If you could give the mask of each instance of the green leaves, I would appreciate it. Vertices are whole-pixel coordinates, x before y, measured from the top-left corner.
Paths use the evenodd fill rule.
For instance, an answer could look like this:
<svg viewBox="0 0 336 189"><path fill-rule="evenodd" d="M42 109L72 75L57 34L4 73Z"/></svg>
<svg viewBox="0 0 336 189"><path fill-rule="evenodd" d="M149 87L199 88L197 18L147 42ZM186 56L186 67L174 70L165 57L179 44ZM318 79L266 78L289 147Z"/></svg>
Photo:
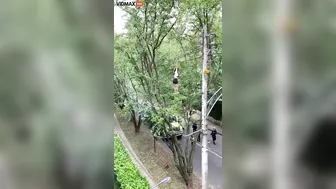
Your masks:
<svg viewBox="0 0 336 189"><path fill-rule="evenodd" d="M202 51L200 47L200 29L206 21L209 26L208 33L215 33L219 37L210 41L219 44L213 50L221 52L221 37L220 0L214 0L205 1L195 0L182 1L174 5L175 1L161 1L147 0L143 8L135 10L126 9L128 19L126 24L127 32L125 35L116 37L115 42L117 47L115 53L119 56L114 60L118 61L115 72L120 82L125 82L124 86L114 88L119 91L126 91L125 106L124 110L126 114L133 110L141 114L141 118L144 122L149 124L152 133L154 137L165 136L173 136L174 132L171 123L172 116L176 116L180 122L184 118L185 127L190 127L188 114L192 108L200 106L201 98ZM210 67L213 79L209 82L214 89L216 91L221 84L222 74L219 70L221 69L221 54L217 53L211 60L212 67ZM186 159L192 151L187 147L183 150L179 140L172 140L167 143L175 157L180 156ZM185 181L189 181L192 176L188 175L192 166L192 162L180 161L180 158L174 158L175 164L179 169ZM175 66L178 66L179 78L178 93L173 92L172 71ZM186 151L181 155L180 151Z"/></svg>
<svg viewBox="0 0 336 189"><path fill-rule="evenodd" d="M139 171L132 162L130 158L119 139L115 134L114 137L114 170L117 177L118 182L121 184L121 189L149 189L150 187L149 183L148 183L147 179L142 176Z"/></svg>

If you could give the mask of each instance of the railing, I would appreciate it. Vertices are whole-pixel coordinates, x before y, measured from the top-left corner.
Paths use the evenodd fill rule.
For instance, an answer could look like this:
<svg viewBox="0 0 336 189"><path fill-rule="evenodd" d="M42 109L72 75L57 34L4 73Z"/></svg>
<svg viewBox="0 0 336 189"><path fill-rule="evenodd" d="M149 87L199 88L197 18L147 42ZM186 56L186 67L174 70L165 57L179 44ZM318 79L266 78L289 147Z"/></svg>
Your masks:
<svg viewBox="0 0 336 189"><path fill-rule="evenodd" d="M222 96L222 87L218 89L212 96L208 101L207 104L207 115L208 117L210 113L216 103Z"/></svg>

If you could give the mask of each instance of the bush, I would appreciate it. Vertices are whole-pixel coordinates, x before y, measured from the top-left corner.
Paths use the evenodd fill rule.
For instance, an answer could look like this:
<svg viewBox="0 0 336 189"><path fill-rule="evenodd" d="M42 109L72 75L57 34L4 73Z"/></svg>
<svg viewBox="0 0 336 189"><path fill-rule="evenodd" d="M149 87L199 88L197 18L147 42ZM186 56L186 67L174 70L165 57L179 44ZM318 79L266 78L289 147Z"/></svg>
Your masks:
<svg viewBox="0 0 336 189"><path fill-rule="evenodd" d="M139 171L136 167L132 162L128 154L124 148L118 137L114 134L114 171L117 177L117 181L120 183L121 189L145 189L150 188L150 187L149 183L146 178L141 175Z"/></svg>

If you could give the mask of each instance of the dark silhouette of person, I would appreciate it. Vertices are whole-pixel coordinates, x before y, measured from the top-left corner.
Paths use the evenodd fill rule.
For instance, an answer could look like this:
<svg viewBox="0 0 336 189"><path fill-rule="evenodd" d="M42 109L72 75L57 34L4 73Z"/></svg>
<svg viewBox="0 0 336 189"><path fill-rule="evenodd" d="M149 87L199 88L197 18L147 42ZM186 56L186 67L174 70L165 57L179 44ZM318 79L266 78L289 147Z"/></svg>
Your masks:
<svg viewBox="0 0 336 189"><path fill-rule="evenodd" d="M193 123L192 128L193 128L193 132L196 132L197 130L197 124L195 123Z"/></svg>
<svg viewBox="0 0 336 189"><path fill-rule="evenodd" d="M198 136L197 141L200 142L200 139L201 133L198 133Z"/></svg>
<svg viewBox="0 0 336 189"><path fill-rule="evenodd" d="M215 141L216 141L217 130L215 128L211 131L212 141L213 139L213 144L216 145Z"/></svg>
<svg viewBox="0 0 336 189"><path fill-rule="evenodd" d="M194 122L192 126L193 132L197 131L197 124L195 123ZM194 133L191 137L192 145L194 144Z"/></svg>
<svg viewBox="0 0 336 189"><path fill-rule="evenodd" d="M178 78L173 78L173 82L172 80L173 84L177 85L179 82L178 83Z"/></svg>
<svg viewBox="0 0 336 189"><path fill-rule="evenodd" d="M195 121L192 126L193 130L193 132L196 132L197 130L197 124ZM201 133L200 132L196 134L198 135L197 139L197 142L200 142L200 137Z"/></svg>

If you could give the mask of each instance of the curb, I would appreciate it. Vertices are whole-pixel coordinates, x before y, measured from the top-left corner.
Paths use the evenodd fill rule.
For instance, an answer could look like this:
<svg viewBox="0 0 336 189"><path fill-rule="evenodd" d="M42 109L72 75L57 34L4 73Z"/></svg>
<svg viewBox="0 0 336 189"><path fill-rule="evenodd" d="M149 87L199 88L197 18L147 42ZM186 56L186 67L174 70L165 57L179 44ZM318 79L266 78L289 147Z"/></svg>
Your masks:
<svg viewBox="0 0 336 189"><path fill-rule="evenodd" d="M142 163L133 150L126 137L121 129L118 121L116 116L114 114L115 123L114 127L115 127L114 131L125 148L135 166L136 166L142 175L143 176L147 179L151 187L155 187L155 182L153 180L151 176L146 168ZM155 188L159 189L159 187L157 187ZM119 129L116 129L117 128Z"/></svg>

